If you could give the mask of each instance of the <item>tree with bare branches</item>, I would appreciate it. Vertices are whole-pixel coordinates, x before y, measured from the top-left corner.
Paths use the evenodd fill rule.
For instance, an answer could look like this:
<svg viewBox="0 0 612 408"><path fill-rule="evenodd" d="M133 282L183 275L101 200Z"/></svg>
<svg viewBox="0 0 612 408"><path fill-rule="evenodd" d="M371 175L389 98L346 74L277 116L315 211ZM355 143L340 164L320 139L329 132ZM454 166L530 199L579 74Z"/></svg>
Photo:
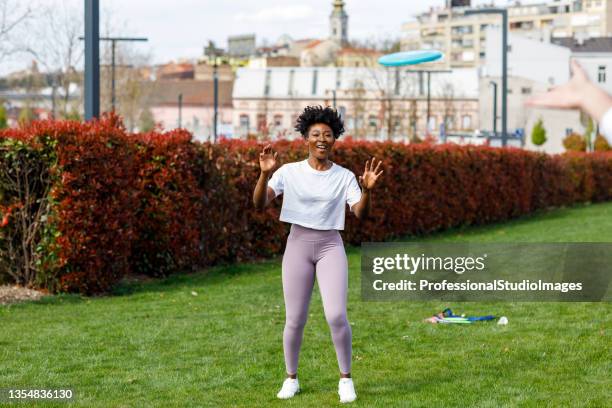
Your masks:
<svg viewBox="0 0 612 408"><path fill-rule="evenodd" d="M24 49L24 44L17 34L19 29L32 18L33 12L31 6L27 5L22 2L15 0L0 0L0 64L8 57Z"/></svg>
<svg viewBox="0 0 612 408"><path fill-rule="evenodd" d="M78 66L82 60L84 48L83 42L79 38L84 32L83 21L80 10L63 1L59 4L42 8L35 16L36 24L32 31L26 51L33 56L42 68L49 74L52 90L52 112L54 116L60 116L65 119L74 108L70 103L70 99L76 91L76 85L82 84L82 73L78 73ZM62 90L61 97L57 98L57 88Z"/></svg>
<svg viewBox="0 0 612 408"><path fill-rule="evenodd" d="M439 97L442 105L443 115L443 120L444 126L447 131L453 129L455 126L454 118L457 111L456 107L455 92L455 88L453 82L447 81L442 84Z"/></svg>

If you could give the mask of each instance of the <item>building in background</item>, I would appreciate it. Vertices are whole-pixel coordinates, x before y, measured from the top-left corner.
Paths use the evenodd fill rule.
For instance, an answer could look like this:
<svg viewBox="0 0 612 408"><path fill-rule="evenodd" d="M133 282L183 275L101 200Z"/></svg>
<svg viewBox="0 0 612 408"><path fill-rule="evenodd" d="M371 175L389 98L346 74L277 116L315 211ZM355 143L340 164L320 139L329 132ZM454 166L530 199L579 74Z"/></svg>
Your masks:
<svg viewBox="0 0 612 408"><path fill-rule="evenodd" d="M283 67L263 69L238 69L233 94L233 118L234 134L241 137L256 135L272 138L293 138L299 135L293 130L298 115L308 105L335 105L345 120L346 134L360 139L383 140L391 139L398 140L425 136L427 125L427 95L426 76L421 73L409 73L402 69L392 70L364 68L309 67ZM443 122L449 130L471 132L478 128L478 77L476 69L458 69L451 73L432 75L430 110L430 128L435 136Z"/></svg>
<svg viewBox="0 0 612 408"><path fill-rule="evenodd" d="M315 40L308 44L301 53L300 58L300 66L305 67L317 67L334 66L336 61L336 57L342 46L334 40L328 39L326 40Z"/></svg>
<svg viewBox="0 0 612 408"><path fill-rule="evenodd" d="M368 67L373 68L378 66L378 59L384 54L381 52L373 49L346 47L338 50L336 57L336 66L341 67Z"/></svg>
<svg viewBox="0 0 612 408"><path fill-rule="evenodd" d="M508 119L507 126L510 133L521 129L525 135L525 148L554 154L564 152L564 148L562 142L568 132L573 131L580 133L584 131L580 112L533 108L526 108L525 101L535 94L545 92L551 87L561 85L570 79L570 60L572 56L572 49L560 45L557 41L550 43L550 37L544 36L539 39L530 38L512 31L508 38ZM497 87L497 131L501 132L501 54L499 45L501 41L501 30L496 27L489 27L486 31L486 50L488 57L482 66L480 83L479 110L481 130L493 131L493 113L495 105L493 101L494 87L493 82ZM540 118L547 132L547 141L541 146L534 146L531 141L531 133L534 125Z"/></svg>
<svg viewBox="0 0 612 408"><path fill-rule="evenodd" d="M546 38L539 40L533 39L517 33L508 33L508 75L516 77L523 77L550 86L561 85L569 80L569 63L572 52L569 48L549 42ZM486 32L485 48L488 58L483 62L481 71L484 76L492 76L501 77L502 63L502 54L500 45L502 40L502 34L499 27L488 27Z"/></svg>
<svg viewBox="0 0 612 408"><path fill-rule="evenodd" d="M155 122L160 124L166 129L171 129L179 127L179 95L182 94L181 127L193 133L195 140L204 141L211 140L213 134L214 100L214 90L212 81L184 80L179 81L167 80L163 81L159 80L154 82L147 83L149 97L146 102L150 109ZM218 106L218 136L232 137L232 95L233 81L219 81Z"/></svg>
<svg viewBox="0 0 612 408"><path fill-rule="evenodd" d="M256 34L246 34L242 35L232 36L228 37L228 49L227 53L230 57L237 58L247 58L255 54L256 48Z"/></svg>
<svg viewBox="0 0 612 408"><path fill-rule="evenodd" d="M265 57L256 57L249 60L248 68L257 68L280 67L294 67L300 65L300 59L297 57L291 56L285 55L287 56Z"/></svg>
<svg viewBox="0 0 612 408"><path fill-rule="evenodd" d="M289 45L288 55L300 58L303 51L308 47L314 42L318 42L320 40L310 39L300 39L298 40L292 41Z"/></svg>
<svg viewBox="0 0 612 408"><path fill-rule="evenodd" d="M587 72L591 80L607 91L608 93L612 94L612 37L586 38L578 37L580 38L566 38L552 39L553 43L559 46L567 47L571 52L571 58L576 59Z"/></svg>
<svg viewBox="0 0 612 408"><path fill-rule="evenodd" d="M194 79L195 68L193 63L186 61L180 61L176 63L171 62L164 64L158 66L156 70L156 79L163 80L175 80Z"/></svg>
<svg viewBox="0 0 612 408"><path fill-rule="evenodd" d="M447 3L445 8L432 8L428 11L417 16L415 20L404 24L402 28L404 35L401 45L403 50L426 49L436 49L445 53L445 59L436 65L442 67L478 67L486 58L485 31L488 26L501 24L501 16L484 14L464 16L465 10L469 8L470 1L453 1ZM592 37L612 35L612 0L556 0L535 4L527 4L523 5L518 2L507 7L510 31L528 36L538 37L544 34L554 38L578 36Z"/></svg>
<svg viewBox="0 0 612 408"><path fill-rule="evenodd" d="M195 64L195 74L194 79L198 81L212 81L215 68L209 61L204 60L200 60L196 66ZM226 62L219 64L216 68L218 80L221 82L232 82L234 79L234 68Z"/></svg>
<svg viewBox="0 0 612 408"><path fill-rule="evenodd" d="M568 132L574 131L580 133L584 132L584 127L581 122L580 112L575 110L563 110L532 108L526 108L525 101L534 94L544 92L550 87L545 83L524 77L508 76L508 130L510 134L522 130L525 136L524 148L554 154L565 152L562 142ZM484 76L480 78L479 95L479 119L481 130L493 131L493 112L494 108L493 95L493 83L497 84L497 132L501 132L501 79L498 75L494 77ZM531 133L535 124L540 118L547 133L547 141L541 146L535 146L531 141Z"/></svg>
<svg viewBox="0 0 612 408"><path fill-rule="evenodd" d="M333 8L332 12L330 16L330 34L329 39L330 39L336 42L341 46L346 46L348 43L348 16L344 8L345 4L343 0L334 0L333 4Z"/></svg>

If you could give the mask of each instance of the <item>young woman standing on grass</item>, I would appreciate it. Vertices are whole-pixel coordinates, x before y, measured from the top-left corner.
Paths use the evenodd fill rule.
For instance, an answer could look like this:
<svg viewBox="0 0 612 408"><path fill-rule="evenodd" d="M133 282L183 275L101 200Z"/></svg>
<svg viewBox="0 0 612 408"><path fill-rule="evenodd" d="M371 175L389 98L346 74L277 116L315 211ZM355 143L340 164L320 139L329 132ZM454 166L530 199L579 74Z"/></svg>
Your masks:
<svg viewBox="0 0 612 408"><path fill-rule="evenodd" d="M300 389L297 377L298 359L315 276L321 293L325 316L330 328L340 371L338 391L341 402L352 402L357 398L351 376L351 329L347 319L346 309L348 286L348 262L339 230L344 229L346 203L358 219L363 219L370 213L372 191L383 171L379 169L382 162L375 159L366 161L363 175L359 177L361 190L353 172L332 162L329 158L335 141L344 131L343 121L336 111L329 107L312 106L306 108L297 120L296 129L304 138L309 150L309 156L306 160L284 164L268 179L276 165L277 153L268 145L264 147L259 159L261 173L253 194L255 208L262 209L280 194L284 194L280 220L292 224L282 262L282 280L286 314L286 321L283 334L284 353L287 376L277 396L282 399L292 398Z"/></svg>

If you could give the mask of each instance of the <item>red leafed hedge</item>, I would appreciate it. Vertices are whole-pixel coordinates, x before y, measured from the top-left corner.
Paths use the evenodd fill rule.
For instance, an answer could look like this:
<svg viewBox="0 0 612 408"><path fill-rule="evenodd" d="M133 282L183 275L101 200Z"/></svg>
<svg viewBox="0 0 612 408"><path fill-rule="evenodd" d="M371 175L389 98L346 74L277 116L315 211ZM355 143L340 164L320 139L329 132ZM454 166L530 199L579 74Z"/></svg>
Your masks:
<svg viewBox="0 0 612 408"><path fill-rule="evenodd" d="M145 134L134 135L133 143L136 147L137 153L134 158L136 170L134 195L138 204L132 209L133 228L136 239L132 241L132 252L130 262L133 272L159 276L163 276L177 270L184 270L200 263L200 252L201 220L203 215L204 197L203 183L204 177L204 160L199 146L190 142L191 134L180 129L163 134L153 132Z"/></svg>
<svg viewBox="0 0 612 408"><path fill-rule="evenodd" d="M11 279L26 284L46 287L53 291L69 291L89 294L107 291L127 273L141 273L156 276L195 269L221 262L232 262L276 255L282 252L288 226L278 221L281 199L264 211L253 210L252 192L259 173L258 158L262 145L252 141L225 141L212 145L192 142L190 134L182 130L130 135L114 115L92 123L38 121L29 127L0 133L0 216L0 280L10 274ZM332 160L360 175L367 159L373 156L383 159L385 173L373 196L373 213L371 219L360 222L347 211L348 220L343 234L346 242L377 241L408 234L422 234L457 226L502 221L548 207L591 201L603 201L612 199L612 154L605 153L552 156L523 150L468 146L364 142L347 139L337 142ZM300 141L277 141L273 147L279 154L280 164L307 158L306 145ZM45 182L31 185L29 200L10 180L31 178L31 167L46 169ZM31 244L28 248L15 244L27 236Z"/></svg>

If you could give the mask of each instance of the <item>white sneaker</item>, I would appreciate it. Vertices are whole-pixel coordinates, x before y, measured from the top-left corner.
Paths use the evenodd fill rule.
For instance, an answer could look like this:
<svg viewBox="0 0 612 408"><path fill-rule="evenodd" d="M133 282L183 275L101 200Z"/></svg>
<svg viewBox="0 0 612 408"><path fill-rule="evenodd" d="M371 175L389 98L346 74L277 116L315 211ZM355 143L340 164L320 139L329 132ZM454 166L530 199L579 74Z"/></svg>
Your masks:
<svg viewBox="0 0 612 408"><path fill-rule="evenodd" d="M286 378L283 383L282 389L278 392L277 397L280 399L286 399L291 398L300 391L299 383L297 379Z"/></svg>
<svg viewBox="0 0 612 408"><path fill-rule="evenodd" d="M354 401L357 397L355 391L353 382L351 378L341 378L339 382L338 389L338 393L340 397L340 403L346 403Z"/></svg>

